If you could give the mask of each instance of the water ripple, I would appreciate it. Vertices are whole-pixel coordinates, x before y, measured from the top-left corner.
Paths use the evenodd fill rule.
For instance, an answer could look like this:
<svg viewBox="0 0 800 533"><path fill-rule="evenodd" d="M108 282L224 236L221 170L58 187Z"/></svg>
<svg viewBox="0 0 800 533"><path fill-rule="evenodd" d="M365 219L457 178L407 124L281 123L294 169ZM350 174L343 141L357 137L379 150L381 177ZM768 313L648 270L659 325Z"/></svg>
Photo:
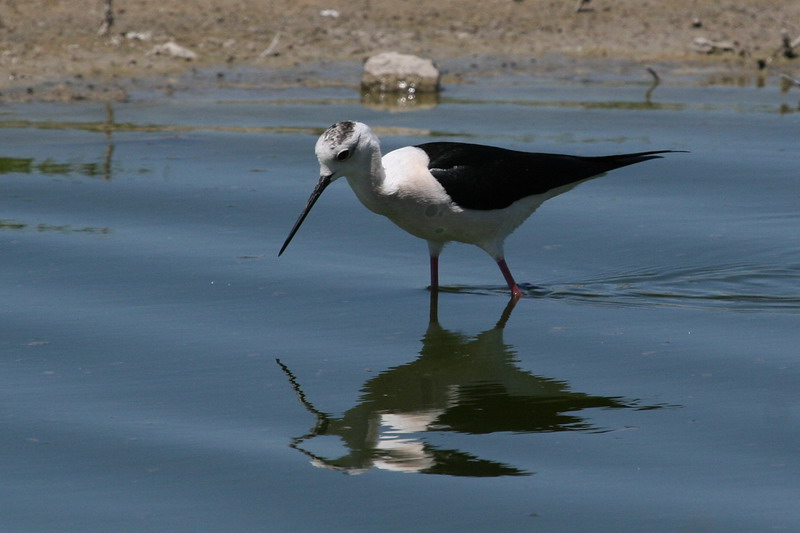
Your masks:
<svg viewBox="0 0 800 533"><path fill-rule="evenodd" d="M699 266L689 266L678 268L654 268L615 273L578 283L537 285L521 284L524 294L533 297L549 298L601 305L632 307L675 307L746 312L800 312L800 264L790 265L743 263ZM507 294L507 287L451 287L448 291L477 294Z"/></svg>

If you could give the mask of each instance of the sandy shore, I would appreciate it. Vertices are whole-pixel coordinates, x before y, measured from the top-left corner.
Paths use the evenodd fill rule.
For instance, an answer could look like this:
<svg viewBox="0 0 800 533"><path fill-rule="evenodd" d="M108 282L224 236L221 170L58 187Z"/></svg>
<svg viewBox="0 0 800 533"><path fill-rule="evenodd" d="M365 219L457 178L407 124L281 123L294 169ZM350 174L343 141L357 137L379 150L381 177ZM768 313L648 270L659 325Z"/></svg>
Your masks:
<svg viewBox="0 0 800 533"><path fill-rule="evenodd" d="M100 31L105 19L105 0L4 0L0 5L0 100L126 100L132 88L179 88L188 74L213 71L218 78L242 68L252 73L246 83L270 85L270 78L280 71L282 83L312 85L320 81L309 74L308 66L337 62L357 64L373 53L390 50L430 57L456 77L467 70L476 75L490 75L502 69L545 76L571 75L582 69L590 72L654 64L669 72L688 74L714 71L740 77L759 75L758 60L772 61L761 73L785 72L800 78L800 59L770 58L780 49L782 30L793 39L800 37L800 1L775 0L592 0L578 10L579 0L454 0L389 2L377 0L183 0L179 2L116 0L113 5L113 22L103 35ZM710 54L699 53L695 39L706 39L729 49ZM171 42L181 47L177 57L162 45ZM341 81L357 84L358 78Z"/></svg>

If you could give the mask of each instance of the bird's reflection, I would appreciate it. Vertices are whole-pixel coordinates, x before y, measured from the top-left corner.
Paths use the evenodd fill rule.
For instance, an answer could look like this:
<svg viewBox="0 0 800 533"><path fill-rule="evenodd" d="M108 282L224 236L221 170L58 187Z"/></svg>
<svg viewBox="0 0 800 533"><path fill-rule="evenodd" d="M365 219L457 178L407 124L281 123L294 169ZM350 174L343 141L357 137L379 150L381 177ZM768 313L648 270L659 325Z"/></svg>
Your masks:
<svg viewBox="0 0 800 533"><path fill-rule="evenodd" d="M412 362L386 370L365 383L358 403L341 416L333 416L317 409L308 399L297 380L286 365L278 361L306 409L316 416L316 424L309 433L293 439L291 447L309 456L315 466L361 474L373 467L394 471L481 477L531 474L508 464L478 457L465 451L439 447L429 443L428 432L455 432L463 434L484 434L501 432L606 431L593 425L581 415L581 410L597 408L644 408L635 402L618 397L594 396L570 390L567 382L532 374L516 365L514 348L503 341L503 330L517 301L512 299L495 325L482 333L472 336L443 328L438 321L437 294L431 294L430 319L418 358ZM323 436L338 436L344 444L344 453L325 454L309 451L311 439Z"/></svg>

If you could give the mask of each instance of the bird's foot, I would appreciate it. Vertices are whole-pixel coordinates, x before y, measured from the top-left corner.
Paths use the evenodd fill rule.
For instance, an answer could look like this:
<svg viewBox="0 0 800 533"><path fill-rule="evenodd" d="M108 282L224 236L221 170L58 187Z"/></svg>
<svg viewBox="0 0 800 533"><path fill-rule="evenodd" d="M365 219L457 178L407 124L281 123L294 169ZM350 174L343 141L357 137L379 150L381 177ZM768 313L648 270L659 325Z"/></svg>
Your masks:
<svg viewBox="0 0 800 533"><path fill-rule="evenodd" d="M524 296L524 294L518 285L515 284L511 289L512 294L512 298L514 301L518 300Z"/></svg>

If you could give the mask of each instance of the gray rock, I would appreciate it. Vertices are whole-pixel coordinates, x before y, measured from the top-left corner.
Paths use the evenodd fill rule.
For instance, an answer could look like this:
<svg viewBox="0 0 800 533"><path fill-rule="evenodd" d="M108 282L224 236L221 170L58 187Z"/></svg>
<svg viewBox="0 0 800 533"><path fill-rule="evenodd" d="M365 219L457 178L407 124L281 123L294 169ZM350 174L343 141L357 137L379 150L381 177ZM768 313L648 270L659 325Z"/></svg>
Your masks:
<svg viewBox="0 0 800 533"><path fill-rule="evenodd" d="M363 92L393 93L406 93L410 94L438 92L440 87L440 73L431 60L410 55L393 52L386 52L372 56L365 62L362 76L361 85Z"/></svg>

